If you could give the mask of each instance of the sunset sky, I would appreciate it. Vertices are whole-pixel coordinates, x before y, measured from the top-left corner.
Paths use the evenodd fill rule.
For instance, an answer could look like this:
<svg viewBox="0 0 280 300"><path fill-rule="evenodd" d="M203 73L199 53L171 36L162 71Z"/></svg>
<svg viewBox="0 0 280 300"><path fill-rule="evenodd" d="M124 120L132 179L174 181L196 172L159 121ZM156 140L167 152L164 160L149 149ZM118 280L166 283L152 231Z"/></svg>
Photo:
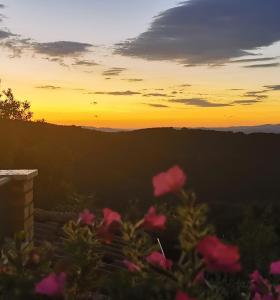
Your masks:
<svg viewBox="0 0 280 300"><path fill-rule="evenodd" d="M280 123L280 0L191 0L187 1L159 0L0 0L1 89L12 88L17 98L31 101L34 119L44 118L51 123L80 125L101 127L134 128L169 126L184 127L250 125L270 123Z"/></svg>

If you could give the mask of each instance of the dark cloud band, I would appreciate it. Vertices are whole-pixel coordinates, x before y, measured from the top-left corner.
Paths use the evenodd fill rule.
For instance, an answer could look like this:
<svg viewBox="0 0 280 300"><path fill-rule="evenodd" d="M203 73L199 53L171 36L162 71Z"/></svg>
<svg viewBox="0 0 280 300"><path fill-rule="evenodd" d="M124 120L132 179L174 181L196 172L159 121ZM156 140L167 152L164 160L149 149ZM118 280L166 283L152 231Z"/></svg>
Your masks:
<svg viewBox="0 0 280 300"><path fill-rule="evenodd" d="M150 60L170 60L190 65L208 64L217 65L228 62L232 59L251 54L248 50L254 50L260 47L268 46L280 40L280 20L279 16L280 6L280 0L275 0L192 0L183 2L178 6L165 11L156 17L148 30L132 40L116 45L116 53L124 55L144 58Z"/></svg>

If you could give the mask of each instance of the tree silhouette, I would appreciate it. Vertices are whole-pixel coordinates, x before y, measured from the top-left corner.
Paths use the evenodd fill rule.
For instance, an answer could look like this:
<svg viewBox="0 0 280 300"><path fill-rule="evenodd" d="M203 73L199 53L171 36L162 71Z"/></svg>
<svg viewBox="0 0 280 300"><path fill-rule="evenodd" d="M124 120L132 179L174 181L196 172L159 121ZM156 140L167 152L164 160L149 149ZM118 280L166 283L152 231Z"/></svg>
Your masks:
<svg viewBox="0 0 280 300"><path fill-rule="evenodd" d="M0 119L21 120L27 121L31 120L33 114L30 110L31 106L29 101L24 101L16 100L11 89L8 89L3 91L0 95ZM4 95L5 99L1 99Z"/></svg>

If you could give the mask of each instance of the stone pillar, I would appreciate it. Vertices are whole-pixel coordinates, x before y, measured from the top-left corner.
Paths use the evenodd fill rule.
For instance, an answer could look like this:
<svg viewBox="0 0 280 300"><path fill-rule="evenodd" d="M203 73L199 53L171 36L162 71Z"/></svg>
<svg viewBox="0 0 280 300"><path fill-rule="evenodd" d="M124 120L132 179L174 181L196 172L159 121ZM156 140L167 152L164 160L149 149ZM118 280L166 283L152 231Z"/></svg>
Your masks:
<svg viewBox="0 0 280 300"><path fill-rule="evenodd" d="M38 174L38 170L0 170L0 177L8 178L11 180L0 189L0 200L2 236L7 237L12 237L16 232L24 231L26 236L26 245L32 245L33 241L34 223L33 217L34 212L33 193L33 180Z"/></svg>

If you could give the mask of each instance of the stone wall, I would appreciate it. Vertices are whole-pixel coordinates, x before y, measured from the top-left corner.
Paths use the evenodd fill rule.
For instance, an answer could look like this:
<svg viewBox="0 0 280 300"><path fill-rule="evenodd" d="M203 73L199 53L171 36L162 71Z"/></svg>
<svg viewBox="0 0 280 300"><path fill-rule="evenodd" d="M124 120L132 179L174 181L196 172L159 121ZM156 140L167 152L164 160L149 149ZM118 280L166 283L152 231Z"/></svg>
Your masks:
<svg viewBox="0 0 280 300"><path fill-rule="evenodd" d="M0 187L0 219L1 233L2 237L12 237L16 232L24 231L26 236L26 245L30 245L33 243L34 227L34 213L33 190L33 183L34 179L38 174L38 170L0 170L0 178L6 178L10 180Z"/></svg>

